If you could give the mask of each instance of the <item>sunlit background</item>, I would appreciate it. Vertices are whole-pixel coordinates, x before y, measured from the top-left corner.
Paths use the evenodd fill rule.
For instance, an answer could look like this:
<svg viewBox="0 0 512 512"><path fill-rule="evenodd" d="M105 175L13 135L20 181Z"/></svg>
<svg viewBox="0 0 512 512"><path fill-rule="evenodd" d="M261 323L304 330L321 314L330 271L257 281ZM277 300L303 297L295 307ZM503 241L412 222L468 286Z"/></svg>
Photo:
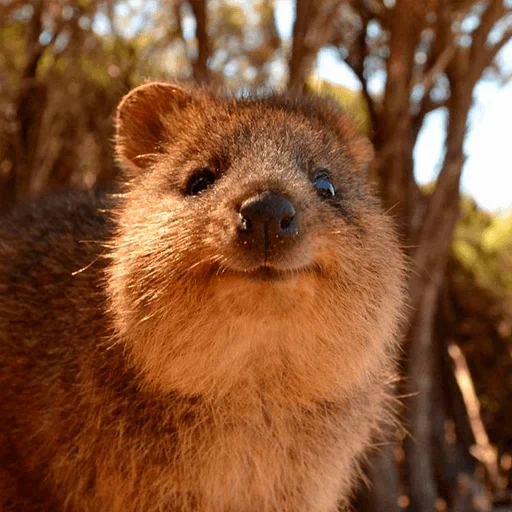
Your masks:
<svg viewBox="0 0 512 512"><path fill-rule="evenodd" d="M475 90L475 104L470 115L468 135L465 142L466 162L462 179L462 190L471 195L479 206L491 211L504 211L512 206L512 136L509 125L512 114L512 82L504 84L491 76L483 78ZM446 110L441 108L428 114L419 135L414 154L416 179L422 184L430 182L436 178L442 159L447 116ZM325 48L319 52L316 63L315 73L318 77L354 90L361 90L361 85L350 69L339 57L335 49ZM122 3L116 7L121 18L129 12L138 12L138 16L132 16L122 29L128 36L137 32L145 16L153 15L159 4L150 0L129 0L124 7ZM290 0L276 0L276 15L277 29L286 46L291 39L295 4ZM512 43L503 48L498 57L506 76L512 74ZM383 93L386 78L384 73L373 73L369 86L370 92L377 96ZM195 23L193 16L184 18L183 26L185 39L194 39ZM93 26L98 33L108 33L109 25L100 12ZM277 82L284 73L284 63L274 62L273 67ZM251 2L240 1L241 6Z"/></svg>

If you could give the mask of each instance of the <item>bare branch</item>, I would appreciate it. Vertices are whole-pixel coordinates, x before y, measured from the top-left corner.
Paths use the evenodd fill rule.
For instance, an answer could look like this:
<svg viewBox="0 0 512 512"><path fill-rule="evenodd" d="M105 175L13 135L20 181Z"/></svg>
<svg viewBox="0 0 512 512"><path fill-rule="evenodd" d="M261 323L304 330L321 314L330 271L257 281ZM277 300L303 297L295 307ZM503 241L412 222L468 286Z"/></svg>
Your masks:
<svg viewBox="0 0 512 512"><path fill-rule="evenodd" d="M171 8L173 12L176 23L176 32L169 33L167 37L169 41L175 36L179 39L184 51L184 55L191 70L193 68L189 53L187 50L187 43L184 35L183 22L181 12L181 8L182 0L171 0Z"/></svg>
<svg viewBox="0 0 512 512"><path fill-rule="evenodd" d="M360 81L362 88L362 92L367 104L371 125L374 130L377 125L377 114L372 96L369 93L367 80L364 74L364 66L365 60L368 55L368 48L366 43L367 27L370 20L370 15L367 13L361 15L362 27L354 43L355 47L349 50L349 53L346 62L350 67Z"/></svg>
<svg viewBox="0 0 512 512"><path fill-rule="evenodd" d="M331 41L334 31L334 26L333 22L342 4L342 0L320 0L316 2L308 0L296 0L296 17L293 29L292 51L289 63L289 88L300 90L304 88L305 81L313 66L317 54L320 49Z"/></svg>
<svg viewBox="0 0 512 512"><path fill-rule="evenodd" d="M383 27L387 28L389 24L389 18L390 10L383 3L376 0L348 0L351 7L360 12L366 15L370 18L377 19Z"/></svg>
<svg viewBox="0 0 512 512"><path fill-rule="evenodd" d="M445 47L441 53L437 57L431 67L424 72L423 79L416 79L410 88L420 83L423 84L425 91L425 96L429 93L433 86L436 76L445 71L456 53L453 43L451 43Z"/></svg>
<svg viewBox="0 0 512 512"><path fill-rule="evenodd" d="M486 51L486 57L485 61L486 63L484 69L491 65L492 62L500 51L512 38L512 28L509 28L503 35L500 39L496 44Z"/></svg>
<svg viewBox="0 0 512 512"><path fill-rule="evenodd" d="M208 59L210 56L211 47L207 27L207 11L206 0L189 0L193 13L196 19L196 34L198 53L197 58L193 63L193 73L194 79L198 82L208 81L209 76L209 72L207 64Z"/></svg>
<svg viewBox="0 0 512 512"><path fill-rule="evenodd" d="M412 125L413 123L414 138L416 139L421 128L423 124L425 116L431 112L440 108L446 107L448 104L448 100L446 99L442 101L435 102L431 99L430 95L426 95L423 99L421 106L419 110L414 116Z"/></svg>
<svg viewBox="0 0 512 512"><path fill-rule="evenodd" d="M114 20L115 19L114 8L114 1L110 0L106 2L107 18L109 25L110 30L114 38L115 39L119 39L120 35Z"/></svg>
<svg viewBox="0 0 512 512"><path fill-rule="evenodd" d="M494 1L489 3L489 6L482 16L480 24L474 32L472 45L470 50L469 67L469 72L466 79L471 80L473 84L480 78L486 67L490 65L499 48L499 44L495 53L496 46L488 51L485 49L488 36L497 23L507 11L502 1ZM504 45L508 39L505 35L502 40Z"/></svg>
<svg viewBox="0 0 512 512"><path fill-rule="evenodd" d="M457 344L451 343L448 348L448 352L453 362L455 368L454 371L456 380L464 401L475 440L475 444L471 450L472 455L485 465L487 471L491 482L495 489L502 489L506 485L506 481L502 476L500 472L498 459L496 449L491 444L480 413L480 404L473 383L465 357Z"/></svg>
<svg viewBox="0 0 512 512"><path fill-rule="evenodd" d="M471 49L471 61L478 61L481 51L485 46L488 35L495 25L498 20L506 13L506 10L503 1L491 1L487 9L483 14L480 21L480 25L475 30L472 37L473 41Z"/></svg>
<svg viewBox="0 0 512 512"><path fill-rule="evenodd" d="M37 66L44 50L44 48L39 41L39 37L42 31L42 18L44 7L44 1L40 0L33 3L34 9L28 26L25 43L25 49L27 57L22 74L22 80L25 81L30 79L35 76Z"/></svg>

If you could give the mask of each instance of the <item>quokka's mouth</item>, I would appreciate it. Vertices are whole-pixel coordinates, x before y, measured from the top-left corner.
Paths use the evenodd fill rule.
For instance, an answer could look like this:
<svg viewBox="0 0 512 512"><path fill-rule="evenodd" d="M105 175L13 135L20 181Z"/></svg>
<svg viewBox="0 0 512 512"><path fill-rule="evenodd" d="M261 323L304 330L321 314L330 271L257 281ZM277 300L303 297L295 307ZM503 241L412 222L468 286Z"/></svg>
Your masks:
<svg viewBox="0 0 512 512"><path fill-rule="evenodd" d="M280 282L292 279L292 278L307 274L319 273L319 269L315 266L302 267L291 269L279 269L271 266L263 265L247 271L228 271L229 274L235 274L240 277L253 281L264 282Z"/></svg>
<svg viewBox="0 0 512 512"><path fill-rule="evenodd" d="M290 271L286 271L267 266L261 266L256 269L243 274L250 279L261 281L280 281L289 278L294 274Z"/></svg>

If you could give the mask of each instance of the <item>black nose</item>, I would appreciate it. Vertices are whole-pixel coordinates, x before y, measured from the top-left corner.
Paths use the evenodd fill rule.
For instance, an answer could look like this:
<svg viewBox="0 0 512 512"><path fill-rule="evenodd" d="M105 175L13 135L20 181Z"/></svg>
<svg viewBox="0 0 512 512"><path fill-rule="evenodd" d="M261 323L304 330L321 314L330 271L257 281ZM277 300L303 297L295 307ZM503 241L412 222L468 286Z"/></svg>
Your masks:
<svg viewBox="0 0 512 512"><path fill-rule="evenodd" d="M272 244L278 241L283 241L295 237L298 233L298 228L296 211L291 201L281 194L273 193L266 193L251 198L247 200L241 205L240 210L241 221L239 229L240 235L244 238L249 239L261 248L265 250Z"/></svg>

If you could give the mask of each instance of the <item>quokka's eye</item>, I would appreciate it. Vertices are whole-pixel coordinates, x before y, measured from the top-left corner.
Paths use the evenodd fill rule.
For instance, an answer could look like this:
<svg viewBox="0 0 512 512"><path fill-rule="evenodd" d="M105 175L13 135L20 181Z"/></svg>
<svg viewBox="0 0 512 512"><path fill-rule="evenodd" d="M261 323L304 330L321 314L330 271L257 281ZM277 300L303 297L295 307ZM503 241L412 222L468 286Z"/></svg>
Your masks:
<svg viewBox="0 0 512 512"><path fill-rule="evenodd" d="M333 198L336 194L336 190L327 170L321 168L315 175L313 179L313 183L320 197L325 199L329 199Z"/></svg>
<svg viewBox="0 0 512 512"><path fill-rule="evenodd" d="M187 185L186 190L186 195L197 195L201 193L211 186L216 180L216 176L211 170L207 168L203 168L193 173Z"/></svg>

